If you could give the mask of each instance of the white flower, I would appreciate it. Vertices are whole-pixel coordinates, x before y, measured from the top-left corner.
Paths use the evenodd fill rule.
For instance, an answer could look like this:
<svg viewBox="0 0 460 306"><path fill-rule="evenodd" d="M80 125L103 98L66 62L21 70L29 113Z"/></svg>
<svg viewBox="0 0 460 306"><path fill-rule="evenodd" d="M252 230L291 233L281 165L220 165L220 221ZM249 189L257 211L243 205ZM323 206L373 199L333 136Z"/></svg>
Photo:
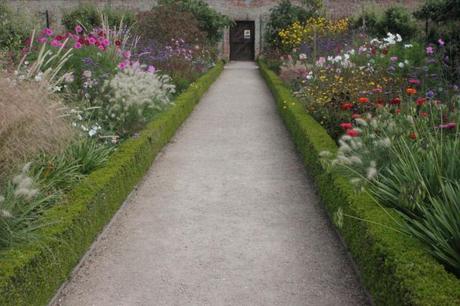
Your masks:
<svg viewBox="0 0 460 306"><path fill-rule="evenodd" d="M367 168L367 179L370 180L374 179L377 174L377 170L376 168L371 166L372 167Z"/></svg>
<svg viewBox="0 0 460 306"><path fill-rule="evenodd" d="M396 40L397 42L401 42L402 40L402 38L400 34L396 34Z"/></svg>
<svg viewBox="0 0 460 306"><path fill-rule="evenodd" d="M356 118L355 120L358 125L366 127L367 126L369 125L367 123L364 119L360 118Z"/></svg>
<svg viewBox="0 0 460 306"><path fill-rule="evenodd" d="M34 78L35 81L39 82L43 80L43 73L41 72L39 72Z"/></svg>
<svg viewBox="0 0 460 306"><path fill-rule="evenodd" d="M83 72L83 76L86 78L91 78L92 76L92 72L90 70L86 70Z"/></svg>
<svg viewBox="0 0 460 306"><path fill-rule="evenodd" d="M0 209L0 216L6 218L11 218L12 216L11 212L7 211L9 210L4 209Z"/></svg>
<svg viewBox="0 0 460 306"><path fill-rule="evenodd" d="M406 44L405 43L404 48L411 48L414 46L411 44Z"/></svg>
<svg viewBox="0 0 460 306"><path fill-rule="evenodd" d="M299 59L302 60L306 60L307 59L307 55L304 53L302 53L299 55Z"/></svg>
<svg viewBox="0 0 460 306"><path fill-rule="evenodd" d="M403 68L405 67L405 64L402 62L401 61L398 65L398 67Z"/></svg>

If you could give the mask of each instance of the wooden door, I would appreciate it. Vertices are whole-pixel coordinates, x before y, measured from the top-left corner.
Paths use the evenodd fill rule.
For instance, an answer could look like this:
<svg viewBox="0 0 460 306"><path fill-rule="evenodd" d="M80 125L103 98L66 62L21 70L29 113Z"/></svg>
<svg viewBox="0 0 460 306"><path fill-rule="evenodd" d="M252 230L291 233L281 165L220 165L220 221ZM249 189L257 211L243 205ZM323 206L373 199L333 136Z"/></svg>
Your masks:
<svg viewBox="0 0 460 306"><path fill-rule="evenodd" d="M236 21L234 25L230 28L230 60L240 60L253 61L255 54L255 25L254 21Z"/></svg>

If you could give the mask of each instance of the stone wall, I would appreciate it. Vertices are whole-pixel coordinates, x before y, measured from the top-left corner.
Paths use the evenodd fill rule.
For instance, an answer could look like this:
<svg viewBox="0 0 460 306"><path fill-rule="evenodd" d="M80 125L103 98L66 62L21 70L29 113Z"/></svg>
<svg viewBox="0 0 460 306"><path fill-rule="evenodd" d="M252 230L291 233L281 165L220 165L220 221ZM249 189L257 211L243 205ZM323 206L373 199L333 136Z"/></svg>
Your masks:
<svg viewBox="0 0 460 306"><path fill-rule="evenodd" d="M48 10L53 24L59 24L63 11L67 10L82 4L90 3L100 7L108 6L113 7L130 9L138 11L148 10L156 4L157 0L95 0L91 1L87 0L11 0L6 1L18 9L29 9L35 12L43 13ZM257 57L264 44L262 35L270 9L281 1L279 0L204 0L218 11L230 17L234 20L248 20L255 21L255 53ZM374 2L377 5L384 6L397 3L404 5L415 6L423 0L377 0L373 1L351 0L324 0L325 5L331 15L338 16L350 15L360 9L364 3ZM229 30L226 28L223 42L221 42L221 52L225 58L229 56L230 49L229 40ZM297 0L291 2L297 2Z"/></svg>

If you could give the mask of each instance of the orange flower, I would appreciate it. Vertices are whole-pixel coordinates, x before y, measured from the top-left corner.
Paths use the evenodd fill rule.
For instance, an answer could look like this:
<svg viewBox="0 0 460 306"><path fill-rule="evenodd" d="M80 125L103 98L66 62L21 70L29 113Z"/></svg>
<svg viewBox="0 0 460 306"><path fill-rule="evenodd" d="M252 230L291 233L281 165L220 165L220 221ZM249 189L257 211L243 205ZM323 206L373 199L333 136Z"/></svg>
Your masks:
<svg viewBox="0 0 460 306"><path fill-rule="evenodd" d="M365 97L361 97L357 100L361 103L368 103L369 101L369 99Z"/></svg>
<svg viewBox="0 0 460 306"><path fill-rule="evenodd" d="M415 95L417 92L418 91L414 88L408 87L406 90L407 94L410 95Z"/></svg>

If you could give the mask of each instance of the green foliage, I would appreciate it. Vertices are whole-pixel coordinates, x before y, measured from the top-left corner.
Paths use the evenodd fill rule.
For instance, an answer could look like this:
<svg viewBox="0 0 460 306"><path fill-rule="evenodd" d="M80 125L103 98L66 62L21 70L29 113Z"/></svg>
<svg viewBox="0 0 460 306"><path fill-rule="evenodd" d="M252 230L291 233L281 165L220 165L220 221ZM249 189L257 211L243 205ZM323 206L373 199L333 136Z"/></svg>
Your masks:
<svg viewBox="0 0 460 306"><path fill-rule="evenodd" d="M31 34L34 28L38 23L37 19L26 11L25 9L20 11L15 11L7 5L6 1L0 0L0 50L8 50L12 51L17 50L24 46L26 40Z"/></svg>
<svg viewBox="0 0 460 306"><path fill-rule="evenodd" d="M460 19L460 0L429 0L414 13L414 14L417 19L425 22L425 33L427 42L436 43L441 37L446 43L446 55L448 60L448 64L451 68L451 78L455 80L460 79L460 32L458 30Z"/></svg>
<svg viewBox="0 0 460 306"><path fill-rule="evenodd" d="M201 97L217 78L223 69L223 64L219 63L216 67L190 86L191 87L175 100L175 105L154 119L140 134L138 138L132 138L121 145L111 157L105 166L93 172L68 194L65 202L45 211L43 215L43 222L48 226L39 228L38 239L8 250L1 253L0 286L0 305L46 305L59 287L68 277L70 273L96 237L120 206L127 196L149 168L158 153L174 134L176 130L191 112Z"/></svg>
<svg viewBox="0 0 460 306"><path fill-rule="evenodd" d="M278 5L271 9L269 20L265 29L265 41L272 47L277 48L281 48L281 42L278 33L296 21L305 22L309 18L318 15L321 7L321 1L307 1L308 5L304 7L293 5L290 0L282 0Z"/></svg>
<svg viewBox="0 0 460 306"><path fill-rule="evenodd" d="M351 23L354 28L364 28L369 34L384 38L388 32L401 35L407 42L418 35L418 26L408 9L404 7L394 6L385 10L382 14L379 10L366 8L360 15L354 17Z"/></svg>
<svg viewBox="0 0 460 306"><path fill-rule="evenodd" d="M162 5L155 7L150 11L140 13L138 16L138 21L136 26L137 32L142 38L143 41L153 41L161 45L169 44L173 39L182 39L190 44L204 44L207 35L201 29L198 21L191 12L184 11L180 11L178 4L171 4L169 5Z"/></svg>
<svg viewBox="0 0 460 306"><path fill-rule="evenodd" d="M102 23L101 13L108 17L108 23L110 27L118 27L122 21L125 26L129 27L135 23L135 16L132 11L116 9L112 9L108 7L99 10L95 5L85 4L64 13L62 19L62 23L68 31L74 32L75 26L79 25L83 26L87 31L91 31L94 27L100 27Z"/></svg>
<svg viewBox="0 0 460 306"><path fill-rule="evenodd" d="M183 11L190 12L195 18L198 21L200 30L206 33L207 40L212 44L216 44L220 40L222 39L223 33L223 28L230 25L231 23L230 19L226 16L222 15L212 8L205 2L201 0L161 0L159 5L170 5L172 4L177 5L178 10Z"/></svg>
<svg viewBox="0 0 460 306"><path fill-rule="evenodd" d="M343 225L339 230L343 237L358 266L364 284L371 294L374 302L378 305L460 305L460 281L453 275L446 272L443 266L436 262L415 239L409 236L398 234L382 225L390 225L394 224L391 218L366 194L356 194L348 180L341 176L334 174L330 174L320 162L320 153L324 151L336 152L337 148L334 142L320 124L304 111L302 104L293 97L290 91L274 73L268 70L264 63L261 63L261 71L276 100L281 115L305 163L318 186L322 200L331 216L341 207L346 214L368 221L360 222L355 220L345 219Z"/></svg>

